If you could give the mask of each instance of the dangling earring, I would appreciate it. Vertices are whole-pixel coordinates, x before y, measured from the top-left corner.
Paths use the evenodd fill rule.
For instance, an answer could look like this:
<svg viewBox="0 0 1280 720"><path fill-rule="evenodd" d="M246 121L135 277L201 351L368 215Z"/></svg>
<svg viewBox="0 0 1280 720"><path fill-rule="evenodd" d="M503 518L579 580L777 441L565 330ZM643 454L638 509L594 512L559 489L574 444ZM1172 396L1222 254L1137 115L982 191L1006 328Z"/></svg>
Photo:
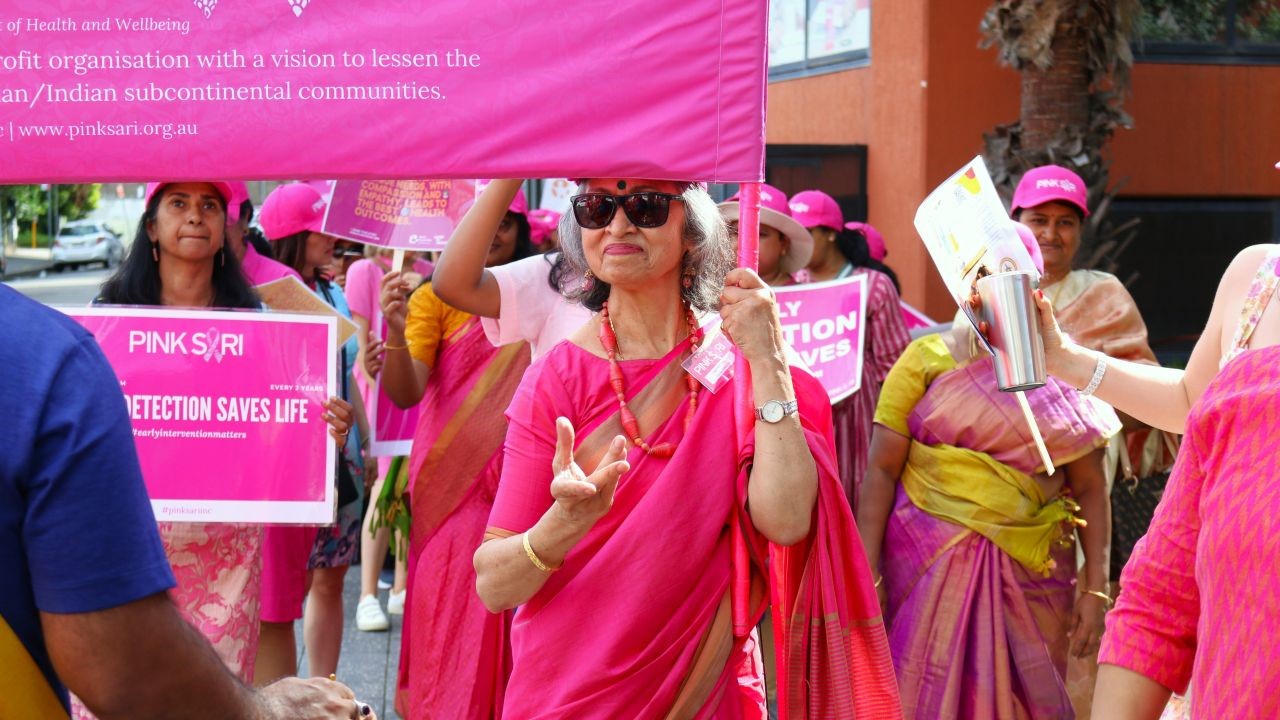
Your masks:
<svg viewBox="0 0 1280 720"><path fill-rule="evenodd" d="M691 289L694 278L694 270L690 267L685 269L682 278L682 285L685 290Z"/></svg>
<svg viewBox="0 0 1280 720"><path fill-rule="evenodd" d="M158 264L159 260L158 253L158 242L153 240L152 245L151 252L154 262Z"/></svg>
<svg viewBox="0 0 1280 720"><path fill-rule="evenodd" d="M583 276L582 285L585 290L591 290L594 286L594 282L595 278L591 270L589 268L584 271Z"/></svg>
<svg viewBox="0 0 1280 720"><path fill-rule="evenodd" d="M225 269L226 261L226 250L225 246L220 250L221 262L221 266Z"/></svg>

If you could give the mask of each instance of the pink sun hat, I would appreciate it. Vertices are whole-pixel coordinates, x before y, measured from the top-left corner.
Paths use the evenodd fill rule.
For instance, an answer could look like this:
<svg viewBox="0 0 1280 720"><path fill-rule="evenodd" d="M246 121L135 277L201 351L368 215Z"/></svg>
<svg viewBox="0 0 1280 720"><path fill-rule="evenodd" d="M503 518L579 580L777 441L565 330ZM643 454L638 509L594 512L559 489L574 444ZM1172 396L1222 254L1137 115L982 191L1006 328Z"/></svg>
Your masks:
<svg viewBox="0 0 1280 720"><path fill-rule="evenodd" d="M850 222L843 225L847 229L853 231L861 232L866 240L871 258L877 262L882 262L887 255L887 249L882 234L874 227L868 223L858 222Z"/></svg>
<svg viewBox="0 0 1280 720"><path fill-rule="evenodd" d="M825 227L835 230L841 229L844 224L843 214L837 202L829 195L819 190L806 190L795 194L790 201L790 207L793 218L806 228Z"/></svg>
<svg viewBox="0 0 1280 720"><path fill-rule="evenodd" d="M760 184L760 223L776 230L789 240L789 248L779 261L780 270L787 274L792 274L806 267L812 257L813 249L813 239L809 232L793 218L786 194L777 188L766 184ZM740 192L719 205L723 218L730 223L740 219Z"/></svg>
<svg viewBox="0 0 1280 720"><path fill-rule="evenodd" d="M231 183L221 182L195 181L198 182L203 182L213 186L215 189L228 205L228 214L230 211L230 205L234 196L234 191ZM149 205L152 198L158 190L168 185L184 181L162 181L148 183L145 188L145 194L144 203Z"/></svg>
<svg viewBox="0 0 1280 720"><path fill-rule="evenodd" d="M326 204L320 193L313 186L303 183L288 183L276 187L263 202L260 213L260 223L264 233L270 240L278 240L304 231L321 232L326 209Z"/></svg>
<svg viewBox="0 0 1280 720"><path fill-rule="evenodd" d="M1019 222L1015 221L1013 223L1019 237L1030 256L1038 272L1043 275L1044 271L1043 256L1041 249L1034 233L1029 227Z"/></svg>
<svg viewBox="0 0 1280 720"><path fill-rule="evenodd" d="M1084 217L1088 217L1090 213L1087 203L1087 187L1078 174L1066 168L1055 165L1046 165L1029 170L1020 180L1014 193L1011 211L1011 216L1016 216L1019 211L1055 201L1065 202L1078 208Z"/></svg>

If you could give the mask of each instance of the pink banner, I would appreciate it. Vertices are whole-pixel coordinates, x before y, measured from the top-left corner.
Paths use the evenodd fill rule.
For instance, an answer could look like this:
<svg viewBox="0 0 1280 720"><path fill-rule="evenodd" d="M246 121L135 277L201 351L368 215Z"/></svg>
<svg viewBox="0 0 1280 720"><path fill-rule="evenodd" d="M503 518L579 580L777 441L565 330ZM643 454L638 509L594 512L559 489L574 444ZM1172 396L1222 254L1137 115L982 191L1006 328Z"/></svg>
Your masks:
<svg viewBox="0 0 1280 720"><path fill-rule="evenodd" d="M321 403L336 392L336 323L333 318L272 313L189 311L111 307L62 309L93 333L118 376L126 399L145 482L157 520L174 521L332 524L335 504L336 445L328 434Z"/></svg>
<svg viewBox="0 0 1280 720"><path fill-rule="evenodd" d="M820 381L834 403L849 397L860 388L863 359L864 335L864 321L866 309L866 276L849 278L816 283L774 288L785 338L808 368Z"/></svg>
<svg viewBox="0 0 1280 720"><path fill-rule="evenodd" d="M476 196L476 182L472 180L341 180L335 182L324 220L324 231L335 236L367 244L418 251L441 251L457 223Z"/></svg>
<svg viewBox="0 0 1280 720"><path fill-rule="evenodd" d="M112 0L5 0L0 15L0 183L288 178L435 178L619 176L733 182L763 179L767 8L766 2L727 0L633 2L476 0L469 2L254 0Z"/></svg>
<svg viewBox="0 0 1280 720"><path fill-rule="evenodd" d="M904 301L900 301L901 312L908 331L935 326L938 323L930 318L921 311L914 307Z"/></svg>

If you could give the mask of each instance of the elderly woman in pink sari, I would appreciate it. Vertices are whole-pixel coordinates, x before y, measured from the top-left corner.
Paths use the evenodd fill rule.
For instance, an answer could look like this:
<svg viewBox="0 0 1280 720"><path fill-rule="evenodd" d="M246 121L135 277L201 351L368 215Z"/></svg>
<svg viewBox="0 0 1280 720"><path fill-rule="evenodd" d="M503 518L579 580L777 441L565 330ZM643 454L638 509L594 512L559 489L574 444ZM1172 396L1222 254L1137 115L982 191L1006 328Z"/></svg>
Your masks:
<svg viewBox="0 0 1280 720"><path fill-rule="evenodd" d="M1026 395L1059 473L1047 475L1015 396L998 391L992 356L978 349L975 332L966 321L943 334L926 336L911 343L882 386L871 450L871 461L858 512L859 526L871 565L884 573L876 583L886 607L890 643L905 715L922 719L1075 717L1065 683L1069 653L1080 656L1097 650L1106 604L1110 507L1103 474L1102 449L1120 425L1113 410L1056 380ZM1077 525L1084 552L1086 585L1077 588L1073 542Z"/></svg>
<svg viewBox="0 0 1280 720"><path fill-rule="evenodd" d="M530 367L509 409L506 458L486 540L476 552L477 588L486 606L496 612L519 607L511 629L513 666L504 702L505 716L521 718L761 718L765 712L760 656L752 631L771 597L779 624L781 708L784 717L862 718L900 716L887 648L870 578L834 466L829 404L814 378L788 364L774 300L755 272L732 269L732 247L714 203L701 186L685 183L614 178L587 180L560 227L565 258L586 280L577 297L598 315ZM708 391L681 366L704 338L701 316L719 307L723 330L749 364L757 420L745 438L735 431L732 390Z"/></svg>

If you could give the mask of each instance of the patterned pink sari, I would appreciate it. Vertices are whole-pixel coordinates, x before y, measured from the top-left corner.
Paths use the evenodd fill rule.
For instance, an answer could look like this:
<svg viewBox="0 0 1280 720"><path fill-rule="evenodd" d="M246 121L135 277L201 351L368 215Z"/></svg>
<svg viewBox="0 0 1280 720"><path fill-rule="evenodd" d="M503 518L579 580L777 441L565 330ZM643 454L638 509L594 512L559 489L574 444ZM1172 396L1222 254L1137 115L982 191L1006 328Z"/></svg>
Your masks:
<svg viewBox="0 0 1280 720"><path fill-rule="evenodd" d="M888 597L890 643L906 716L923 719L1003 719L1075 717L1065 683L1069 642L1067 635L1074 601L1075 548L1053 543L1064 531L1052 523L1040 541L1049 569L1042 574L1011 556L1007 536L1048 510L1058 500L1041 497L1029 475L1043 470L1014 396L998 392L990 357L931 378L926 387L899 388L892 376L884 388L886 401L905 392L921 392L907 415L912 449L886 529L882 565ZM1052 379L1048 385L1027 395L1054 461L1060 466L1103 446L1119 424L1107 408L1082 401L1072 389ZM996 489L1021 476L1021 509L1009 516L996 511L1010 506L994 504L979 511L983 532L938 514L936 498L926 498L927 511L906 487L908 472L928 476L933 493L965 492L975 474ZM907 350L915 353L924 339Z"/></svg>
<svg viewBox="0 0 1280 720"><path fill-rule="evenodd" d="M407 718L491 718L500 717L510 654L507 643L508 614L489 614L476 595L472 555L482 539L502 466L502 442L507 426L502 414L529 363L529 348L523 343L494 348L486 339L478 318L473 317L441 342L437 362L430 374L409 463L412 522L408 560L408 582L396 700L397 711Z"/></svg>
<svg viewBox="0 0 1280 720"><path fill-rule="evenodd" d="M681 433L686 399L681 363L689 346L682 344L664 359L620 361L631 406L649 443L678 442L671 459L652 458L633 448L612 508L568 556L563 567L516 614L512 627L513 668L503 710L512 718L762 718L765 709L761 662L752 632L772 593L779 632L781 709L785 718L895 718L900 716L884 634L869 574L835 468L828 400L818 383L805 373L793 372L806 436L819 467L820 497L811 538L792 548L774 548L773 583L763 569L772 549L750 524L744 501L753 448L735 437L732 391L702 392L688 435ZM608 362L565 342L532 366L510 407L505 466L489 524L496 535L512 535L530 528L552 504L549 488L557 416L568 417L578 431L575 458L583 468L593 469L620 428L617 400L610 388Z"/></svg>

